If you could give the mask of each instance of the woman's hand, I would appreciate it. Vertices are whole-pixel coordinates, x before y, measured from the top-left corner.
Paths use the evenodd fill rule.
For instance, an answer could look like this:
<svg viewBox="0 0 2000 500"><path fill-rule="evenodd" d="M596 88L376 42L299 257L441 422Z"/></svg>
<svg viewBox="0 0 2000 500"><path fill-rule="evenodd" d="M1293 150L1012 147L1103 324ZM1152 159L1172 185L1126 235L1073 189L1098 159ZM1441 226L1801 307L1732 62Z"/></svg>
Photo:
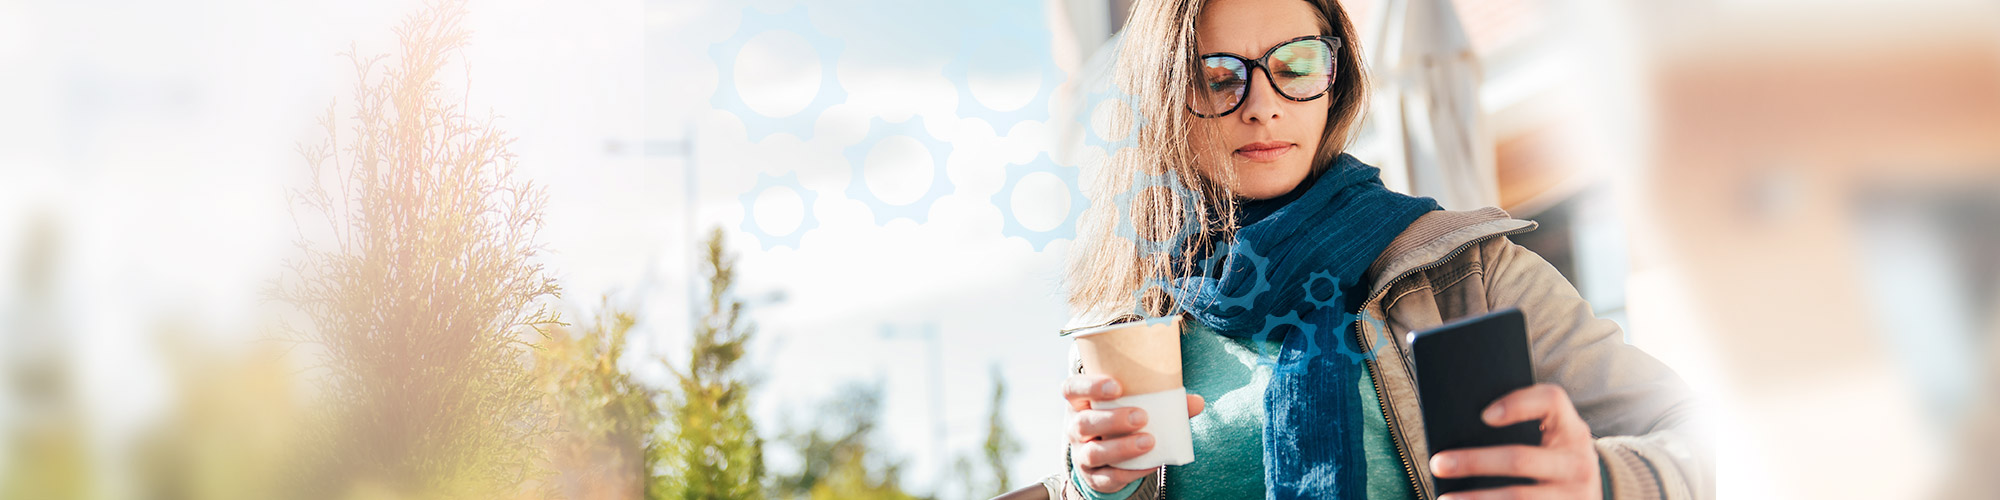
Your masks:
<svg viewBox="0 0 2000 500"><path fill-rule="evenodd" d="M1535 479L1537 484L1452 493L1439 500L1562 499L1600 499L1602 493L1598 459L1588 425L1580 417L1563 388L1550 384L1538 384L1509 393L1483 411L1482 418L1486 424L1497 427L1538 420L1543 439L1540 446L1509 445L1444 451L1432 456L1431 467L1437 477L1509 476Z"/></svg>
<svg viewBox="0 0 2000 500"><path fill-rule="evenodd" d="M1071 457L1079 472L1078 476L1091 488L1104 493L1115 492L1136 480L1152 473L1153 469L1138 470L1114 468L1109 465L1139 456L1155 447L1154 436L1140 432L1149 417L1143 410L1136 408L1123 408L1104 410L1093 409L1092 401L1112 401L1122 396L1122 388L1109 376L1097 374L1077 374L1069 377L1063 385L1064 398L1068 400L1069 413L1064 426L1069 439ZM1205 403L1199 395L1188 394L1188 416L1194 416L1202 411Z"/></svg>

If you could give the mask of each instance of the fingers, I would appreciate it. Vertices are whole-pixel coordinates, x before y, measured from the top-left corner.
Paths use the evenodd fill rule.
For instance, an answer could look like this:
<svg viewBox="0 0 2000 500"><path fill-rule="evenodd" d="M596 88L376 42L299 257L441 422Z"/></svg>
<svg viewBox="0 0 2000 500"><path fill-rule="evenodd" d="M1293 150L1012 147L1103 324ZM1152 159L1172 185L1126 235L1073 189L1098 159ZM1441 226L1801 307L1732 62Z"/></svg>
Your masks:
<svg viewBox="0 0 2000 500"><path fill-rule="evenodd" d="M1448 450L1434 455L1431 460L1432 471L1437 477L1452 478L1483 476L1509 476L1535 479L1547 483L1563 483L1583 480L1597 473L1594 457L1587 457L1569 450L1520 445L1501 446Z"/></svg>
<svg viewBox="0 0 2000 500"><path fill-rule="evenodd" d="M1562 488L1540 485L1524 485L1490 489L1456 492L1441 496L1438 500L1532 500L1578 498L1575 494Z"/></svg>
<svg viewBox="0 0 2000 500"><path fill-rule="evenodd" d="M1547 446L1568 447L1588 447L1592 438L1587 423L1582 420L1566 393L1561 387L1550 384L1537 384L1511 393L1499 399L1482 413L1482 419L1489 425L1497 427L1524 422L1540 422L1539 427L1542 433L1542 444Z"/></svg>
<svg viewBox="0 0 2000 500"><path fill-rule="evenodd" d="M1482 413L1482 419L1490 426L1499 427L1522 422L1537 421L1547 422L1552 417L1575 416L1575 411L1565 391L1559 386L1551 384L1538 384L1517 390L1497 400Z"/></svg>
<svg viewBox="0 0 2000 500"><path fill-rule="evenodd" d="M1093 400L1102 401L1116 400L1121 395L1122 389L1117 382L1108 376L1100 374L1078 374L1069 376L1063 385L1064 398L1069 401L1071 410L1080 410L1089 408L1088 402Z"/></svg>
<svg viewBox="0 0 2000 500"><path fill-rule="evenodd" d="M1114 438L1137 432L1142 429L1149 418L1143 410L1138 408L1119 408L1106 410L1084 410L1075 412L1071 417L1069 428L1069 438L1072 443L1082 443L1102 438Z"/></svg>
<svg viewBox="0 0 2000 500"><path fill-rule="evenodd" d="M1188 409L1187 414L1191 417L1200 414L1205 408L1205 401L1201 396L1194 394L1188 394Z"/></svg>
<svg viewBox="0 0 2000 500"><path fill-rule="evenodd" d="M1442 451L1433 456L1430 464L1434 474L1439 477L1509 476L1536 479L1538 484L1454 493L1441 498L1452 500L1533 499L1548 498L1593 498L1600 492L1600 481L1596 454L1588 426L1580 417L1566 392L1557 385L1537 384L1511 393L1497 400L1482 413L1482 419L1487 425L1499 427L1528 422L1538 422L1543 437L1540 446L1512 445Z"/></svg>
<svg viewBox="0 0 2000 500"><path fill-rule="evenodd" d="M1112 464L1135 458L1151 450L1155 445L1155 439L1151 434L1137 433L1121 437L1077 443L1071 445L1072 459L1078 466L1085 468L1107 467Z"/></svg>
<svg viewBox="0 0 2000 500"><path fill-rule="evenodd" d="M1079 475L1087 487L1102 493L1113 493L1132 483L1153 474L1156 469L1133 470L1110 467L1091 468L1079 469Z"/></svg>

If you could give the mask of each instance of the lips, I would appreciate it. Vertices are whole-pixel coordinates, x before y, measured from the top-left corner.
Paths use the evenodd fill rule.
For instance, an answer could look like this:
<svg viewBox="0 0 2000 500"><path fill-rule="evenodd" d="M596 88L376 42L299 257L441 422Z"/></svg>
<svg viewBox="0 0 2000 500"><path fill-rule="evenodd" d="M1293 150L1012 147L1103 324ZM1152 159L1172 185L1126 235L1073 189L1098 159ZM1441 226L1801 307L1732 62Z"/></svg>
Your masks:
<svg viewBox="0 0 2000 500"><path fill-rule="evenodd" d="M1288 153L1297 146L1291 143L1274 141L1265 141L1248 144L1234 151L1235 154L1256 162L1267 162L1272 161Z"/></svg>

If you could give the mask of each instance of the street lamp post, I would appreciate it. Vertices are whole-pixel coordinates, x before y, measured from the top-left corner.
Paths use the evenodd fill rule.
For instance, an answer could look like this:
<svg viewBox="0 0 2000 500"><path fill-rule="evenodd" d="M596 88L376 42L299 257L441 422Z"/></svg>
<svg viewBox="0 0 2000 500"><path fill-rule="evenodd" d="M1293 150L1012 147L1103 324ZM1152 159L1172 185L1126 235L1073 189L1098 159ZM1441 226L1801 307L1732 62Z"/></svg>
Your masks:
<svg viewBox="0 0 2000 500"><path fill-rule="evenodd" d="M939 496L944 489L945 454L946 420L944 413L944 397L942 365L942 337L935 322L926 322L914 333L900 332L886 323L882 325L881 338L888 340L912 339L924 341L929 352L929 372L930 410L933 427L931 440L932 462L935 468L932 491L934 497Z"/></svg>

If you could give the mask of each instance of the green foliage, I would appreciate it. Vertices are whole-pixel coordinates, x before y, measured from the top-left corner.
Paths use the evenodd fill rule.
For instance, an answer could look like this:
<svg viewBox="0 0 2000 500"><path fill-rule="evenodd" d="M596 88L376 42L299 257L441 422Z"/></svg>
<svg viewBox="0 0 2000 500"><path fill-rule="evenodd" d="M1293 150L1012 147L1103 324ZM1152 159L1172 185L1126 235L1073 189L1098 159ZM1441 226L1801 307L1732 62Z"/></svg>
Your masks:
<svg viewBox="0 0 2000 500"><path fill-rule="evenodd" d="M987 429L985 438L978 453L979 466L975 466L973 453L957 454L952 464L953 477L964 498L972 499L993 497L1019 487L1008 483L1009 472L1006 464L1020 453L1022 447L1007 426L1004 417L1004 406L1007 389L1004 375L997 364L992 367L993 388L987 418Z"/></svg>
<svg viewBox="0 0 2000 500"><path fill-rule="evenodd" d="M875 447L874 438L880 419L882 388L878 385L857 385L849 387L815 413L818 424L806 430L787 432L785 442L801 457L802 465L798 471L778 477L774 482L774 493L785 498L840 499L852 498L875 499L906 499L915 498L899 488L900 464L883 456Z"/></svg>
<svg viewBox="0 0 2000 500"><path fill-rule="evenodd" d="M1003 408L1006 392L1006 383L1002 372L996 364L992 369L993 389L988 418L988 432L983 447L984 457L993 482L994 488L989 496L996 496L1009 490L1007 462L1021 451L1021 445L1012 435L1006 425L1003 414Z"/></svg>
<svg viewBox="0 0 2000 500"><path fill-rule="evenodd" d="M654 401L661 393L640 383L619 366L629 333L637 321L632 314L614 311L608 303L601 306L599 315L585 328L558 327L550 330L535 352L535 374L552 415L552 431L544 441L546 467L552 472L548 491L559 498L639 498L655 471L647 462L655 450L654 433L662 421Z"/></svg>
<svg viewBox="0 0 2000 500"><path fill-rule="evenodd" d="M73 419L64 424L51 422L46 425L17 425L10 450L12 457L8 470L0 471L0 498L39 498L55 500L81 500L93 497L91 458L80 419Z"/></svg>
<svg viewBox="0 0 2000 500"><path fill-rule="evenodd" d="M742 499L763 497L762 484L765 473L761 440L749 415L747 374L738 365L755 328L742 318L744 303L733 295L735 261L726 248L723 229L715 228L705 243L705 261L707 285L704 314L696 324L685 370L675 370L678 392L668 407L670 428L653 461L668 472L649 485L647 496L654 499Z"/></svg>
<svg viewBox="0 0 2000 500"><path fill-rule="evenodd" d="M281 482L297 457L298 439L304 431L301 410L294 397L294 368L286 362L274 343L256 343L246 352L232 352L195 342L190 328L170 327L159 338L176 396L164 417L145 431L134 450L136 479L143 485L140 498L169 499L250 500L295 496Z"/></svg>

